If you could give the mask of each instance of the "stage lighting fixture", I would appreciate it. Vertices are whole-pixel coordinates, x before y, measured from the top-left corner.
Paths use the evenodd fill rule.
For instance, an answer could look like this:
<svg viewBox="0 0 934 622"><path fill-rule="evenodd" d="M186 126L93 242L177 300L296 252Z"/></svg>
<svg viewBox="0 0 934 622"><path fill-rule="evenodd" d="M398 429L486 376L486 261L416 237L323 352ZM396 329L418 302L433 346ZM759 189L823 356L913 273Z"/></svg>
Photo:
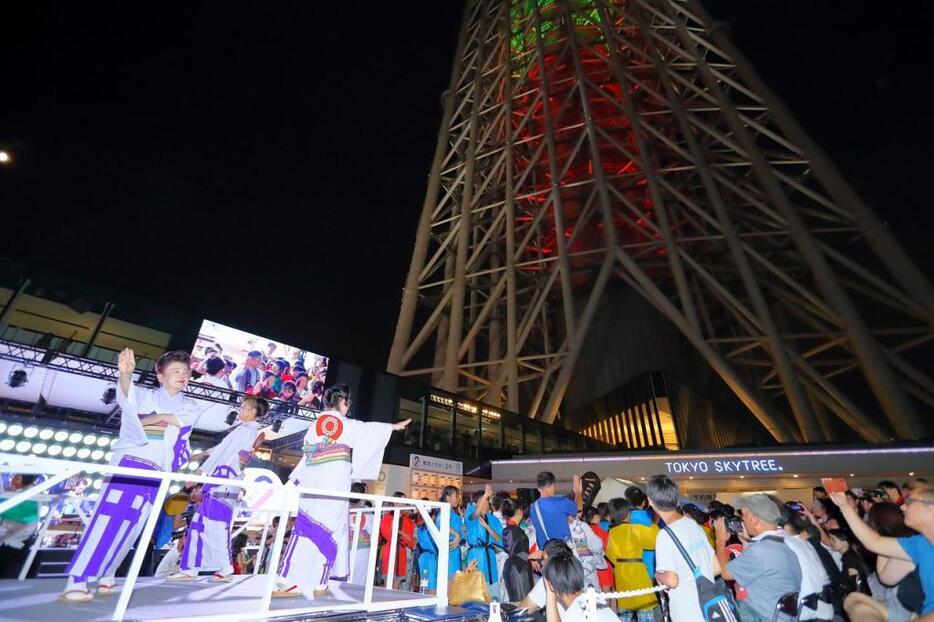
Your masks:
<svg viewBox="0 0 934 622"><path fill-rule="evenodd" d="M104 455L103 451L99 449L97 449L91 452L91 458L96 461L102 459Z"/></svg>
<svg viewBox="0 0 934 622"><path fill-rule="evenodd" d="M199 462L195 461L188 464L187 468L193 472L197 470L199 468L200 464Z"/></svg>
<svg viewBox="0 0 934 622"><path fill-rule="evenodd" d="M46 441L52 438L54 434L53 430L49 428L45 428L40 431L39 436L40 440Z"/></svg>
<svg viewBox="0 0 934 622"><path fill-rule="evenodd" d="M71 458L75 455L77 451L74 446L68 446L63 449L62 453L63 457L67 458Z"/></svg>
<svg viewBox="0 0 934 622"><path fill-rule="evenodd" d="M77 457L82 460L83 460L89 457L90 453L91 453L89 449L85 448L82 448L77 451Z"/></svg>
<svg viewBox="0 0 934 622"><path fill-rule="evenodd" d="M47 448L46 444L42 442L36 442L32 448L32 452L36 454L41 454L45 452Z"/></svg>
<svg viewBox="0 0 934 622"><path fill-rule="evenodd" d="M73 432L69 437L68 441L74 444L78 443L82 440L83 436L83 434L79 432Z"/></svg>
<svg viewBox="0 0 934 622"><path fill-rule="evenodd" d="M282 419L276 419L272 424L271 428L274 433L278 433L281 429L282 423Z"/></svg>
<svg viewBox="0 0 934 622"><path fill-rule="evenodd" d="M7 432L9 436L13 437L17 436L22 433L24 427L16 422L8 427Z"/></svg>
<svg viewBox="0 0 934 622"><path fill-rule="evenodd" d="M11 161L11 157L8 151L0 150L0 164L7 164Z"/></svg>
<svg viewBox="0 0 934 622"><path fill-rule="evenodd" d="M6 384L12 388L18 388L24 386L28 381L29 377L27 371L24 369L14 369L9 375Z"/></svg>
<svg viewBox="0 0 934 622"><path fill-rule="evenodd" d="M110 446L113 447L117 442L119 440L118 437L113 437L110 441Z"/></svg>
<svg viewBox="0 0 934 622"><path fill-rule="evenodd" d="M53 445L48 448L48 455L51 456L57 456L62 453L62 447L59 445Z"/></svg>
<svg viewBox="0 0 934 622"><path fill-rule="evenodd" d="M110 461L113 455L113 452L111 451L107 451L104 456L105 460Z"/></svg>
<svg viewBox="0 0 934 622"><path fill-rule="evenodd" d="M14 439L7 438L0 441L0 451L7 452L11 451L14 447L16 443Z"/></svg>
<svg viewBox="0 0 934 622"><path fill-rule="evenodd" d="M238 416L238 415L237 411L230 411L226 418L226 424L228 425L232 425L236 420Z"/></svg>
<svg viewBox="0 0 934 622"><path fill-rule="evenodd" d="M31 439L36 437L39 433L39 429L34 426L30 426L24 430L23 435L26 438Z"/></svg>
<svg viewBox="0 0 934 622"><path fill-rule="evenodd" d="M103 404L108 405L113 404L116 400L116 387L110 387L105 390L102 396L101 400Z"/></svg>
<svg viewBox="0 0 934 622"><path fill-rule="evenodd" d="M68 432L64 430L58 430L54 436L54 440L58 442L64 442L68 437Z"/></svg>
<svg viewBox="0 0 934 622"><path fill-rule="evenodd" d="M101 478L97 478L99 479L95 479L92 483L92 487L96 489L100 489L103 483Z"/></svg>
<svg viewBox="0 0 934 622"><path fill-rule="evenodd" d="M180 486L176 485L174 485L170 487L169 492L170 494L174 494L179 492L180 490Z"/></svg>
<svg viewBox="0 0 934 622"><path fill-rule="evenodd" d="M0 434L2 434L6 431L7 427L6 423L0 422Z"/></svg>
<svg viewBox="0 0 934 622"><path fill-rule="evenodd" d="M101 448L109 447L110 443L110 437L104 436L100 436L97 440L97 446Z"/></svg>
<svg viewBox="0 0 934 622"><path fill-rule="evenodd" d="M83 444L90 446L92 446L96 443L97 439L96 435L90 434L89 434L83 437Z"/></svg>
<svg viewBox="0 0 934 622"><path fill-rule="evenodd" d="M16 451L23 453L29 451L33 444L29 441L24 440L17 443L16 447Z"/></svg>

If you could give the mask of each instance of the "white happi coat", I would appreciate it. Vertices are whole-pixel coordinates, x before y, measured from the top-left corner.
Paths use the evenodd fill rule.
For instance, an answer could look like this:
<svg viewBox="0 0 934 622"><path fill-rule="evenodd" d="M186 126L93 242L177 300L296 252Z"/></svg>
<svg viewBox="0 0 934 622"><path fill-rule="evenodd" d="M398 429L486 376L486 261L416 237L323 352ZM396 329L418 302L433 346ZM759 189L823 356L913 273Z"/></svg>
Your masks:
<svg viewBox="0 0 934 622"><path fill-rule="evenodd" d="M190 398L181 393L171 397L163 388L157 390L143 389L131 385L126 396L118 386L117 403L122 409L119 439L114 448L110 464L157 471L176 471L189 460L190 454L188 438L201 413L197 404ZM112 476L101 493L92 516L66 572L75 582L83 582L90 578L112 577L139 535L152 508L160 481L122 476ZM140 419L153 414L172 414L178 418L182 426L143 426Z"/></svg>
<svg viewBox="0 0 934 622"><path fill-rule="evenodd" d="M288 482L294 485L331 490L338 492L349 492L353 480L374 479L378 477L384 449L393 431L391 423L363 422L343 417L336 411L323 411L310 427L304 438L302 459L292 472ZM280 583L299 586L303 590L326 587L328 579L346 577L349 573L349 504L347 498L304 496L299 500L299 514L280 567Z"/></svg>
<svg viewBox="0 0 934 622"><path fill-rule="evenodd" d="M200 569L215 569L226 575L233 571L230 549L230 531L240 490L240 486L216 486L208 483L203 490L204 496L198 509L192 517L185 545L181 557L180 569L187 572ZM228 433L221 443L209 450L209 456L200 468L204 475L220 478L239 479L242 475L241 456L248 459L259 432L259 424L255 421L242 423Z"/></svg>
<svg viewBox="0 0 934 622"><path fill-rule="evenodd" d="M131 384L127 397L118 386L117 392L117 402L122 411L119 436L110 464L118 464L125 454L152 462L162 471L175 471L188 461L190 455L189 436L201 413L201 409L195 401L182 393L171 396L163 389L143 389ZM140 419L155 414L172 414L178 418L182 427L166 426L160 439L157 430L144 428Z"/></svg>
<svg viewBox="0 0 934 622"><path fill-rule="evenodd" d="M259 423L254 421L242 423L229 432L219 444L208 450L209 456L201 466L200 469L205 476L235 479L242 477L242 469L240 457L242 452L251 453L260 429ZM237 495L242 488L238 486L229 486L216 488L212 486L212 490L215 494L223 492Z"/></svg>

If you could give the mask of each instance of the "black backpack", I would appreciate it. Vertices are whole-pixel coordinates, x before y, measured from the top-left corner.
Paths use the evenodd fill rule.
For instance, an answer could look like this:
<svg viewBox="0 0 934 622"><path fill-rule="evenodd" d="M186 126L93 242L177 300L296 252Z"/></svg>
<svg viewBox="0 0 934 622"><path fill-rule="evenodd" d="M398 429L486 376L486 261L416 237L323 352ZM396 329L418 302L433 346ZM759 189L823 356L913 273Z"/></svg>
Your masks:
<svg viewBox="0 0 934 622"><path fill-rule="evenodd" d="M740 617L731 592L727 587L718 585L704 576L692 560L672 530L666 526L664 529L678 549L692 571L702 614L706 622L740 622Z"/></svg>

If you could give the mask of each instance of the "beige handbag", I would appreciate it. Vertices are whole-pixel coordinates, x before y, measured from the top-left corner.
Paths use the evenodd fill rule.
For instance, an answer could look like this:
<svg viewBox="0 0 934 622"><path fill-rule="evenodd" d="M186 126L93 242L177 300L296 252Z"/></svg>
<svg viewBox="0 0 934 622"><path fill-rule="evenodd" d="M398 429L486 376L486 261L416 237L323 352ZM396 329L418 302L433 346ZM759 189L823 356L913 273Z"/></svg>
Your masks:
<svg viewBox="0 0 934 622"><path fill-rule="evenodd" d="M449 589L449 604L453 606L458 606L468 602L473 602L490 603L490 597L489 590L482 572L469 569L465 572L457 572L450 582Z"/></svg>

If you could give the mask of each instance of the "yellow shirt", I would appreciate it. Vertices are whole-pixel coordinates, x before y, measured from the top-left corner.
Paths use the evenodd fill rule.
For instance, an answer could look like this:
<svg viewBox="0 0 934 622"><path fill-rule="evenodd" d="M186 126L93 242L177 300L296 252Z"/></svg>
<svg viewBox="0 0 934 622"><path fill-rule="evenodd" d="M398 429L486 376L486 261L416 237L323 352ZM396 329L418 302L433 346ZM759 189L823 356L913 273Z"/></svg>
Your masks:
<svg viewBox="0 0 934 622"><path fill-rule="evenodd" d="M623 591L647 588L654 586L646 568L641 559L643 550L654 550L656 539L659 529L656 525L648 526L625 523L609 529L606 554L614 566L615 587L617 591ZM618 599L618 608L631 610L653 608L657 606L658 602L654 594Z"/></svg>

